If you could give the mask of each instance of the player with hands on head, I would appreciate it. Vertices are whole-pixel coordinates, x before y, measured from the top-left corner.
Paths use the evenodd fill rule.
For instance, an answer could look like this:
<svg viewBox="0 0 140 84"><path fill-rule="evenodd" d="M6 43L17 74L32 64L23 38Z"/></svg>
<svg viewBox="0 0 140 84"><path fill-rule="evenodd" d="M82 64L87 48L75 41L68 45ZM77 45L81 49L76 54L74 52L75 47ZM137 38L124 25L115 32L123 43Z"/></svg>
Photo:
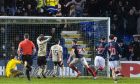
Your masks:
<svg viewBox="0 0 140 84"><path fill-rule="evenodd" d="M47 48L47 42L51 40L50 39L53 37L49 36L45 36L42 34L41 33L37 39L38 51L37 65L38 63L39 69L37 74L37 78L41 79L39 78L41 78L41 74L45 79L46 77L45 75L47 66L46 64L48 62L46 62Z"/></svg>

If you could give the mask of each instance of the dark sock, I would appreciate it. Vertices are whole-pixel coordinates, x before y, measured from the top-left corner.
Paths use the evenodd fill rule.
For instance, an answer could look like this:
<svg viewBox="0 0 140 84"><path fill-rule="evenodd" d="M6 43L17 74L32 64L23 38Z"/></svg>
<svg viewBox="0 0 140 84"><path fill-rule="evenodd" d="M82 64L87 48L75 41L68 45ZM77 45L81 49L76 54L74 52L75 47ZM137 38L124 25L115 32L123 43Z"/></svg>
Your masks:
<svg viewBox="0 0 140 84"><path fill-rule="evenodd" d="M76 71L78 73L79 72L78 69L75 69L77 68L72 65L69 67L73 69L72 70Z"/></svg>
<svg viewBox="0 0 140 84"><path fill-rule="evenodd" d="M87 70L93 75L91 76L96 76L95 72L90 68L87 68Z"/></svg>
<svg viewBox="0 0 140 84"><path fill-rule="evenodd" d="M46 77L45 73L42 73L43 78L47 78Z"/></svg>
<svg viewBox="0 0 140 84"><path fill-rule="evenodd" d="M31 66L27 65L27 68L30 72L32 70Z"/></svg>
<svg viewBox="0 0 140 84"><path fill-rule="evenodd" d="M26 75L28 80L30 80L30 72L28 68L26 70Z"/></svg>

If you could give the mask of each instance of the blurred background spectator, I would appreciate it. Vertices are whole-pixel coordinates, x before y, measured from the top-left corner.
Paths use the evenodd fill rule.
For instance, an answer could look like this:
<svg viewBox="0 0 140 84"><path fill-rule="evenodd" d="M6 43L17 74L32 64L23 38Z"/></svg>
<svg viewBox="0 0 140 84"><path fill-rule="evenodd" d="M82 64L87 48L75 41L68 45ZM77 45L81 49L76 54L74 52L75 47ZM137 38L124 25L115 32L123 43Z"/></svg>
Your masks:
<svg viewBox="0 0 140 84"><path fill-rule="evenodd" d="M140 41L137 36L134 36L134 40L131 44L132 48L133 48L133 52L134 56L133 55L132 60L136 61L139 60L140 62Z"/></svg>
<svg viewBox="0 0 140 84"><path fill-rule="evenodd" d="M131 53L130 53L128 45L127 45L121 40L117 42L119 43L119 45L121 48L122 53L121 57L121 61L126 61L130 60L130 57Z"/></svg>

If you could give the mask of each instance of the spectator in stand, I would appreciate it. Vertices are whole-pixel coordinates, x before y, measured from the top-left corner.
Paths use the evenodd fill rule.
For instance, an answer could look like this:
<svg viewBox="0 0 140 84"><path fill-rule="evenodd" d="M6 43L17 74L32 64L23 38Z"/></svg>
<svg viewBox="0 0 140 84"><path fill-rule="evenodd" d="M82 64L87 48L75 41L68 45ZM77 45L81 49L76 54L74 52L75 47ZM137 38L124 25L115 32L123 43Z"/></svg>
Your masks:
<svg viewBox="0 0 140 84"><path fill-rule="evenodd" d="M5 11L4 8L4 0L0 0L0 15L3 15Z"/></svg>
<svg viewBox="0 0 140 84"><path fill-rule="evenodd" d="M137 31L139 35L140 33L140 11L139 9L138 13L137 26Z"/></svg>
<svg viewBox="0 0 140 84"><path fill-rule="evenodd" d="M86 0L73 0L69 2L66 4L66 8L67 7L72 4L75 5L75 11L76 17L82 17L83 15L84 4Z"/></svg>
<svg viewBox="0 0 140 84"><path fill-rule="evenodd" d="M71 5L70 7L69 16L71 17L75 17L76 16L75 5Z"/></svg>
<svg viewBox="0 0 140 84"><path fill-rule="evenodd" d="M136 28L137 24L136 20L137 22L137 16L136 18L135 10L134 9L130 9L129 13L127 17L126 29L126 33L129 35L132 35L137 33Z"/></svg>
<svg viewBox="0 0 140 84"><path fill-rule="evenodd" d="M7 15L12 16L14 16L16 11L16 0L5 0L5 3Z"/></svg>
<svg viewBox="0 0 140 84"><path fill-rule="evenodd" d="M55 16L58 11L58 1L56 0L39 0L38 3L38 4L37 8L43 11L45 13L47 14L45 15L51 16ZM43 9L44 10L42 10L42 9Z"/></svg>
<svg viewBox="0 0 140 84"><path fill-rule="evenodd" d="M32 9L32 5L30 4L28 4L24 14L26 16L33 16L34 14L34 10Z"/></svg>
<svg viewBox="0 0 140 84"><path fill-rule="evenodd" d="M138 37L134 37L134 42L131 43L133 50L134 56L132 58L133 61L140 61L140 40L139 42Z"/></svg>
<svg viewBox="0 0 140 84"><path fill-rule="evenodd" d="M117 9L117 5L115 0L110 0L108 3L107 10L108 10L110 15L111 15L115 14Z"/></svg>
<svg viewBox="0 0 140 84"><path fill-rule="evenodd" d="M36 15L41 16L42 16L44 12L43 7L45 6L44 1L45 0L38 0L37 4L37 8L38 14Z"/></svg>
<svg viewBox="0 0 140 84"><path fill-rule="evenodd" d="M121 1L117 2L119 3L117 7L117 12L116 10L118 18L117 23L116 23L118 27L118 31L120 35L122 37L121 35L124 35L124 31L125 33L124 28L124 22L125 10L123 4L123 2Z"/></svg>
<svg viewBox="0 0 140 84"><path fill-rule="evenodd" d="M129 53L129 61L130 61L134 60L132 58L134 57L133 48L132 44L130 44L128 45Z"/></svg>
<svg viewBox="0 0 140 84"><path fill-rule="evenodd" d="M61 17L62 16L61 7L62 7L59 3L58 5L58 9L57 10L56 17Z"/></svg>
<svg viewBox="0 0 140 84"><path fill-rule="evenodd" d="M61 5L61 10L62 16L68 16L69 8L70 7L66 7L66 3L67 4L69 0L59 0L59 4Z"/></svg>
<svg viewBox="0 0 140 84"><path fill-rule="evenodd" d="M25 11L25 1L23 0L17 0L16 3L17 11L16 12L16 16L23 16Z"/></svg>
<svg viewBox="0 0 140 84"><path fill-rule="evenodd" d="M15 16L23 16L23 12L21 11L19 10L21 9L17 9L16 14L15 12Z"/></svg>
<svg viewBox="0 0 140 84"><path fill-rule="evenodd" d="M128 61L130 57L129 50L128 44L127 46L121 39L119 42L118 40L119 45L121 49L121 59L120 60L124 61Z"/></svg>
<svg viewBox="0 0 140 84"><path fill-rule="evenodd" d="M31 9L34 10L35 10L37 6L37 1L39 0L24 0L25 2L25 7L28 7L28 5L31 5Z"/></svg>
<svg viewBox="0 0 140 84"><path fill-rule="evenodd" d="M118 31L116 27L116 24L111 24L111 33L116 36L117 36L117 32L118 34L117 30Z"/></svg>

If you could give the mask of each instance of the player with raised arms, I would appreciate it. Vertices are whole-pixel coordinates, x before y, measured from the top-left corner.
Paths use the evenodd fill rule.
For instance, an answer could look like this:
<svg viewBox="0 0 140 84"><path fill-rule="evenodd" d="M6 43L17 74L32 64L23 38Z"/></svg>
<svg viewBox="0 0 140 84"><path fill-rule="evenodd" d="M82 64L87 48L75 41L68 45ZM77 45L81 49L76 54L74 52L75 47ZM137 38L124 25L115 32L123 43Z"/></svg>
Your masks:
<svg viewBox="0 0 140 84"><path fill-rule="evenodd" d="M91 66L90 68L83 54L86 52L84 48L80 45L77 44L77 40L76 39L72 41L72 48L69 58L67 62L68 63L70 68L75 71L77 72L77 76L75 77L79 77L81 74L81 73L74 65L79 62L80 62L84 65L88 72L90 72L94 78L95 80L96 76L96 72L91 69ZM73 59L70 63L70 61L72 57L72 55L73 57L75 53L75 58L73 58Z"/></svg>
<svg viewBox="0 0 140 84"><path fill-rule="evenodd" d="M37 39L38 51L37 65L38 63L39 69L37 74L37 78L41 78L41 73L43 77L46 78L46 76L45 76L47 65L46 67L46 62L47 48L47 43L51 38L51 36L45 36L42 34L41 33Z"/></svg>
<svg viewBox="0 0 140 84"><path fill-rule="evenodd" d="M63 77L63 70L64 72L63 68L64 70L63 59L63 49L61 45L60 47L60 40L58 39L55 40L55 45L51 46L50 54L48 55L52 56L52 60L54 64L54 68L53 77L55 77L57 73L57 72L58 64L60 68L61 66L62 74Z"/></svg>
<svg viewBox="0 0 140 84"><path fill-rule="evenodd" d="M114 82L117 82L117 76L116 73L117 75L119 68L120 70L120 60L119 62L120 58L119 60L120 57L119 57L121 54L121 49L116 41L116 38L112 33L109 37L110 41L108 43L105 48L105 52L108 52L110 56L109 59L109 64L110 68L112 71L112 76L114 80Z"/></svg>

